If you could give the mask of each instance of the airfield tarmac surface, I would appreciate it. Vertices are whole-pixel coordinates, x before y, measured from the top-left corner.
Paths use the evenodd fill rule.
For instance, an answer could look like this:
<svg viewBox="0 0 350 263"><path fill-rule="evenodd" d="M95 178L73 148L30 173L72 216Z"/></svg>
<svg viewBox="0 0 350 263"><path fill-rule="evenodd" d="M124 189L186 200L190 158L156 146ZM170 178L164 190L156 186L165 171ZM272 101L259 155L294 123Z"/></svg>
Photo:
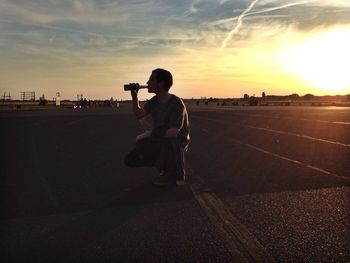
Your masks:
<svg viewBox="0 0 350 263"><path fill-rule="evenodd" d="M123 157L133 146L135 137L141 130L139 123L133 119L129 105L123 105L118 109L93 109L15 112L0 114L2 149L1 177L0 262L56 262L85 262L142 261L175 262L179 261L200 262L264 261L291 262L350 262L350 232L350 108L282 107L209 107L193 106L189 108L192 140L187 157L188 184L184 187L159 189L150 184L157 174L151 168L129 169L123 165Z"/></svg>

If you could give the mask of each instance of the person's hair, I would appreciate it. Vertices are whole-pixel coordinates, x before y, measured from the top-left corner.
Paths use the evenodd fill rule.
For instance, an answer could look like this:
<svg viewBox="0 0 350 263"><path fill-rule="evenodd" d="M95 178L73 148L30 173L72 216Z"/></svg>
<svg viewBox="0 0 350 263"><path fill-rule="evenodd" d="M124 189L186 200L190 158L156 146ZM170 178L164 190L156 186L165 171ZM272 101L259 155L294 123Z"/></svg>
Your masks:
<svg viewBox="0 0 350 263"><path fill-rule="evenodd" d="M163 81L164 81L164 89L168 91L173 84L173 79L172 74L168 71L164 69L158 68L152 71L152 73L154 73L156 78L158 82Z"/></svg>

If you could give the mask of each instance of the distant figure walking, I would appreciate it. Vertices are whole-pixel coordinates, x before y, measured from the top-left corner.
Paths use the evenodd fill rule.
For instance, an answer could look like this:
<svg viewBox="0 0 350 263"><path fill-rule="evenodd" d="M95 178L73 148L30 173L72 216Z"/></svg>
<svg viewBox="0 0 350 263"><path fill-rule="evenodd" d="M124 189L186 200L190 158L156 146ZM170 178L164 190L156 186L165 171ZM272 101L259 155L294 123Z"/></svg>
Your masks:
<svg viewBox="0 0 350 263"><path fill-rule="evenodd" d="M129 167L141 167L148 166L155 167L159 170L159 175L153 183L157 186L182 185L185 183L185 152L187 152L190 139L190 129L188 115L186 107L183 101L175 95L168 93L173 83L173 79L172 75L169 71L159 68L152 71L147 84L149 93L155 93L155 96L148 101L141 108L138 99L138 90L131 90L133 112L137 120L151 114L153 122L153 126L152 130L144 132L136 137L136 146L125 158L125 164Z"/></svg>

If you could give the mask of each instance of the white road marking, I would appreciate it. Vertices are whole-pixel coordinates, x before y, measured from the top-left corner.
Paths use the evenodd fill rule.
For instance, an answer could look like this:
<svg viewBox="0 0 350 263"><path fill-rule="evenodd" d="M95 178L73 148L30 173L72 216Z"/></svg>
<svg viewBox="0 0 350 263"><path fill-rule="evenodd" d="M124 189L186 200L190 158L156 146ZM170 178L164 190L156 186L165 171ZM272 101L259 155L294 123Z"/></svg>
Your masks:
<svg viewBox="0 0 350 263"><path fill-rule="evenodd" d="M275 262L275 261L255 237L245 226L241 224L237 218L233 216L229 209L226 206L209 188L205 187L203 181L197 177L192 177L193 181L190 185L192 191L197 201L206 215L215 227L216 227L217 231L225 241L232 254L235 256L237 262ZM339 178L350 182L350 177L341 176L321 168L271 152L256 146L233 139L229 139L230 142L236 143L268 155L318 172L324 175ZM247 125L236 125L250 128L299 137L306 139L318 141L349 147L350 145L299 134L263 128ZM191 115L193 117L227 124L227 122L213 119L195 116ZM211 133L206 129L201 127L201 131L205 133Z"/></svg>
<svg viewBox="0 0 350 263"><path fill-rule="evenodd" d="M192 118L204 119L209 121L232 125L240 127L253 129L266 131L267 132L275 133L292 136L298 137L314 141L317 141L325 143L332 144L343 147L350 148L350 144L341 143L341 142L334 141L323 139L301 134L294 133L285 131L277 130L249 125L245 125L233 123L228 123L227 121L209 118L192 115Z"/></svg>
<svg viewBox="0 0 350 263"><path fill-rule="evenodd" d="M341 176L321 168L296 160L271 152L261 148L257 147L253 145L241 142L237 140L231 139L229 140L235 143L240 144L263 153L289 162L293 163L297 165L303 166L309 169L314 170L321 173L325 175L334 177L348 181L350 181L350 178L345 176Z"/></svg>
<svg viewBox="0 0 350 263"><path fill-rule="evenodd" d="M195 198L211 222L216 228L217 232L225 241L229 250L235 258L235 262L275 262L275 261L253 234L243 225L239 221L230 211L222 201L212 192L207 188L203 188L204 183L199 177L195 177L190 186Z"/></svg>
<svg viewBox="0 0 350 263"><path fill-rule="evenodd" d="M209 219L216 228L218 232L225 241L231 252L237 258L236 262L274 262L274 260L256 238L249 231L245 226L241 224L237 218L233 216L229 209L226 206L209 188L205 187L203 181L195 176L193 181L190 185L192 191L197 201ZM291 163L300 166L316 171L324 175L338 178L343 180L350 181L350 178L344 176L340 176L324 169L293 159L269 151L256 146L233 139L229 139L229 142L236 143L268 155ZM257 127L249 125L241 125L233 124L233 125L270 132L299 137L310 140L319 141L324 143L328 143L346 147L350 147L350 145L338 142L331 141L295 133L288 132ZM192 117L227 124L227 122L225 121L192 115ZM203 133L209 133L211 132L204 128L200 128Z"/></svg>
<svg viewBox="0 0 350 263"><path fill-rule="evenodd" d="M345 176L341 176L339 175L326 170L319 167L314 166L310 164L304 163L298 160L295 160L269 151L253 145L241 142L241 141L230 138L229 141L242 145L263 153L292 163L298 165L303 166L307 168L321 173L325 175L334 177L348 181L350 181L350 178ZM329 142L325 140L309 137L311 138L307 138L310 136L301 136L308 139L319 140L323 142ZM209 133L206 129L205 131L202 129L203 132ZM212 119L208 119L212 121L216 121L218 120ZM296 135L292 133L288 135ZM208 118L204 118L202 119L206 119ZM222 122L224 121L220 121L218 122ZM201 118L203 117L198 117ZM253 127L256 128L258 127Z"/></svg>
<svg viewBox="0 0 350 263"><path fill-rule="evenodd" d="M350 125L350 122L333 121L319 120L315 119L299 118L295 118L278 116L274 116L259 114L249 114L243 113L245 114L234 112L230 112L230 114L232 114L242 116L246 116L259 118L263 117L262 118L281 119L297 121L302 121L315 122L331 124L348 125Z"/></svg>
<svg viewBox="0 0 350 263"><path fill-rule="evenodd" d="M350 122L332 122L330 123L337 124L346 125L350 125Z"/></svg>
<svg viewBox="0 0 350 263"><path fill-rule="evenodd" d="M254 129L281 134L286 135L294 136L311 140L316 141L324 142L325 143L334 144L336 145L345 147L350 148L350 144L341 143L341 142L334 141L318 138L313 137L311 136L305 135L289 132L277 130L266 128L259 127L248 125L241 125L237 124L240 126L249 128Z"/></svg>

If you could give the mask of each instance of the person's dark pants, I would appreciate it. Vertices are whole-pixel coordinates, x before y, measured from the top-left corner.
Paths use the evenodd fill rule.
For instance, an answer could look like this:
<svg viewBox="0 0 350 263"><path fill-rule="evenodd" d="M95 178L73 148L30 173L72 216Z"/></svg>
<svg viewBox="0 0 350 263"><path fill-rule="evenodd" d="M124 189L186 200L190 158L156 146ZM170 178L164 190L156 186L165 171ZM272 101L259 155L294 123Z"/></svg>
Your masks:
<svg viewBox="0 0 350 263"><path fill-rule="evenodd" d="M158 139L150 137L139 141L136 143L136 147L129 153L126 156L124 161L126 166L134 168L135 167L156 167L160 171L168 172L175 175L177 179L182 180L180 179L185 178L185 161L184 154L187 149L187 145L182 143L177 139L172 139L164 138Z"/></svg>

